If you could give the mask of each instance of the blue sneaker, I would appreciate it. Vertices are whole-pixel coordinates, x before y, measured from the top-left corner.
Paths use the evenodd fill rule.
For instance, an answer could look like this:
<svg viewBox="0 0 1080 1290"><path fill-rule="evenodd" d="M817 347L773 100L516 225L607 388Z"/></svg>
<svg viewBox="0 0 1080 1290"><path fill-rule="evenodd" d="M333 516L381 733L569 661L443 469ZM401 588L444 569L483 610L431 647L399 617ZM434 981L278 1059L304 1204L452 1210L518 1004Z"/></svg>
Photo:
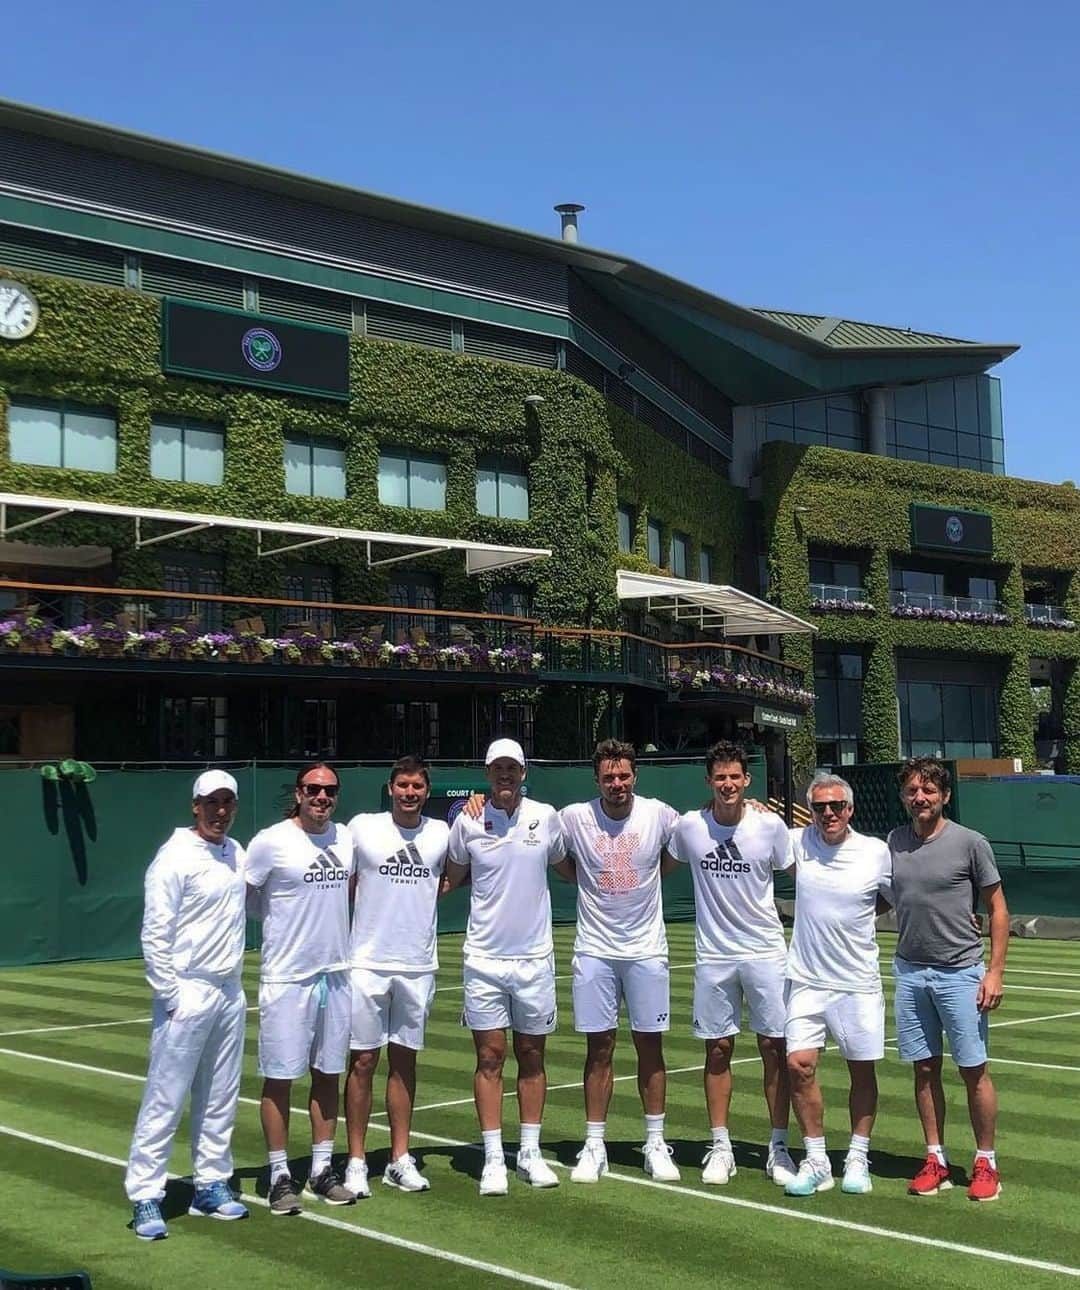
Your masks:
<svg viewBox="0 0 1080 1290"><path fill-rule="evenodd" d="M190 1216L203 1216L228 1221L233 1221L248 1218L248 1209L237 1200L224 1182L215 1182L206 1187L196 1188L193 1199L188 1211Z"/></svg>
<svg viewBox="0 0 1080 1290"><path fill-rule="evenodd" d="M827 1158L817 1158L805 1157L795 1178L785 1186L784 1193L789 1196L811 1196L818 1192L829 1190L835 1185L831 1170L831 1164Z"/></svg>
<svg viewBox="0 0 1080 1290"><path fill-rule="evenodd" d="M132 1221L130 1225L136 1236L140 1239L149 1241L164 1239L168 1236L167 1227L163 1219L159 1205L156 1201L144 1201L134 1203Z"/></svg>

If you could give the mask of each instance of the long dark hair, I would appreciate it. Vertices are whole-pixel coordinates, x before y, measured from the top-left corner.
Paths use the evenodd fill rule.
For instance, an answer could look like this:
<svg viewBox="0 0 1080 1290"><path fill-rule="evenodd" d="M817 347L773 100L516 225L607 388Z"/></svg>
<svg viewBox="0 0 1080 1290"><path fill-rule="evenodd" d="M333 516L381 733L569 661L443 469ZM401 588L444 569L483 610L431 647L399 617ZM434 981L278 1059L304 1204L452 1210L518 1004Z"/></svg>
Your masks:
<svg viewBox="0 0 1080 1290"><path fill-rule="evenodd" d="M295 790L299 790L306 775L317 769L326 769L331 771L335 776L336 783L340 789L340 778L335 768L327 763L320 761L303 766L297 773L288 805L285 814L285 818L295 818L299 813L299 805L295 798ZM290 791L287 786L284 791L288 794Z"/></svg>

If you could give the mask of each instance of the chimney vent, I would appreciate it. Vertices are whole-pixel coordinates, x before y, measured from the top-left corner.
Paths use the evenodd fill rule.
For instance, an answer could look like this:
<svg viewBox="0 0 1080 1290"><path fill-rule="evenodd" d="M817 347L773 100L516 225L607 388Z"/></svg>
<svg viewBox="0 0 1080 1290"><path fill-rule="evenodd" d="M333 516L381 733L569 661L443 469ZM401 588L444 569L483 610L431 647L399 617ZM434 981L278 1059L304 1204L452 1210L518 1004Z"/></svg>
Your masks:
<svg viewBox="0 0 1080 1290"><path fill-rule="evenodd" d="M563 203L555 206L554 210L560 215L562 240L571 243L578 243L578 235L577 214L585 209L583 205L575 203Z"/></svg>

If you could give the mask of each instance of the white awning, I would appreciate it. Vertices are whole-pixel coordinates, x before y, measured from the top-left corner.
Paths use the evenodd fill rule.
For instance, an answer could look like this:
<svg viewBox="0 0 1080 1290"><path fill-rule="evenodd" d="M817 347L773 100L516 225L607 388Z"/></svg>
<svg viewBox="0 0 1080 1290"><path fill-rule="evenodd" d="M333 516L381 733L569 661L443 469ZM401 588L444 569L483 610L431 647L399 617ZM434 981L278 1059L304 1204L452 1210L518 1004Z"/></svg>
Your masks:
<svg viewBox="0 0 1080 1290"><path fill-rule="evenodd" d="M460 539L384 532L117 505L109 503L0 493L0 541L70 513L133 520L136 548L142 548L205 529L245 530L255 532L259 559L335 541L359 543L366 547L368 567L392 564L434 553L463 551L467 574L489 572L551 556L551 550L505 546ZM10 509L42 511L34 517L10 522Z"/></svg>
<svg viewBox="0 0 1080 1290"><path fill-rule="evenodd" d="M734 587L693 582L678 578L619 570L617 576L617 594L620 601L645 601L646 611L667 611L679 622L691 621L701 629L718 629L725 637L817 631L816 626Z"/></svg>

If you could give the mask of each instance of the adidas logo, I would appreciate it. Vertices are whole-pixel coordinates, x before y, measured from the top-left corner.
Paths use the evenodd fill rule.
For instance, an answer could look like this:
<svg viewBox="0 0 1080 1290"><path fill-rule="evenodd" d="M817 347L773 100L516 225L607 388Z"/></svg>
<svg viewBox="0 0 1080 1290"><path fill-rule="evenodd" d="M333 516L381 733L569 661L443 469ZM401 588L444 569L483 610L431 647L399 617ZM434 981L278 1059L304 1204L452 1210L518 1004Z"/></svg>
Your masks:
<svg viewBox="0 0 1080 1290"><path fill-rule="evenodd" d="M751 872L751 865L742 858L733 839L726 842L719 842L714 851L700 861L700 867L703 871L727 875Z"/></svg>
<svg viewBox="0 0 1080 1290"><path fill-rule="evenodd" d="M339 862L334 858L321 851L312 862L304 875L304 883L321 885L346 882L349 877L349 872L340 866Z"/></svg>
<svg viewBox="0 0 1080 1290"><path fill-rule="evenodd" d="M379 867L379 873L385 876L416 879L431 877L431 870L423 864L423 857L414 843L409 843L405 848L397 852Z"/></svg>

